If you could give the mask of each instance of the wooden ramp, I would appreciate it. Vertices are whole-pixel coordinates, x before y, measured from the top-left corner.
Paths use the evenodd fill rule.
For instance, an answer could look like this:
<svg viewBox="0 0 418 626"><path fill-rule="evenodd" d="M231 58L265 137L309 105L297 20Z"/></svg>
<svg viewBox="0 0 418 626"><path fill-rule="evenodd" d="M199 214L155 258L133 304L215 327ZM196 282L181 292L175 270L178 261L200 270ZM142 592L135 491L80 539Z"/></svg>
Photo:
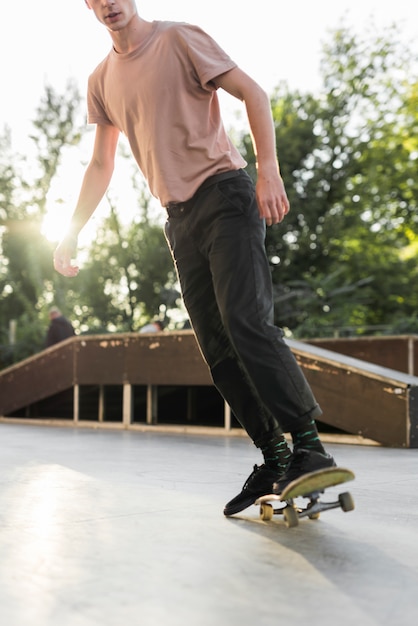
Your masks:
<svg viewBox="0 0 418 626"><path fill-rule="evenodd" d="M219 402L219 397L212 384L208 369L202 358L192 331L140 335L136 333L82 336L71 338L0 372L0 420L33 421L51 415L58 420L64 418L76 424L91 420L99 426L105 422L106 402L110 402L106 389L111 388L121 399L114 421L124 428L132 428L136 420L134 411L136 390L140 388L144 396L144 424L153 425L160 423L158 392L161 387L187 388L187 408L177 423L186 425L193 408L193 389L206 388L212 391L218 402L213 414L222 411L221 423L226 432L232 430L233 420L228 407ZM418 447L418 377L310 344L288 340L289 345L302 368L324 412L321 421L349 433L372 439L384 445L400 447ZM86 389L98 389L92 404L87 406L83 399Z"/></svg>
<svg viewBox="0 0 418 626"><path fill-rule="evenodd" d="M328 424L354 434L358 434L389 446L418 447L418 377L312 345L288 340L288 343L302 368L324 412L320 419Z"/></svg>

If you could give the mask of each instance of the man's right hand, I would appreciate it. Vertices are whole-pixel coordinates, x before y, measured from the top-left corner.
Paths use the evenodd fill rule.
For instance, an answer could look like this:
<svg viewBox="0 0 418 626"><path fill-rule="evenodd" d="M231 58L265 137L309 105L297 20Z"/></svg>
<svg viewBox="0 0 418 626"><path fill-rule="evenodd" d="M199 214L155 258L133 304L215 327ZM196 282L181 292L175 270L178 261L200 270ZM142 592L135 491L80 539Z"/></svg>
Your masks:
<svg viewBox="0 0 418 626"><path fill-rule="evenodd" d="M74 258L77 246L77 238L72 235L67 235L58 245L54 253L54 269L64 276L69 277L75 277L79 272L79 267L72 264L71 260Z"/></svg>

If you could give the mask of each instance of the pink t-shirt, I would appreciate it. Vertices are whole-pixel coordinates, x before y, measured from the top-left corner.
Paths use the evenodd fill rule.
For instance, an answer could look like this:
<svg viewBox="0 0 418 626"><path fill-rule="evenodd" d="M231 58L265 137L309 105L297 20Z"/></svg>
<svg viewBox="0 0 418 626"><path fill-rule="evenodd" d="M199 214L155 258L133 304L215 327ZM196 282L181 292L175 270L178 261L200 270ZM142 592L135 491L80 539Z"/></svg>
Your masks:
<svg viewBox="0 0 418 626"><path fill-rule="evenodd" d="M222 122L216 89L211 80L237 66L214 40L198 27L182 23L155 21L150 35L135 51L125 54L116 53L113 49L89 77L88 90L88 123L113 125L127 136L134 156L149 185L151 192L162 204L189 199L206 178L217 173L244 167L246 163L227 135Z"/></svg>

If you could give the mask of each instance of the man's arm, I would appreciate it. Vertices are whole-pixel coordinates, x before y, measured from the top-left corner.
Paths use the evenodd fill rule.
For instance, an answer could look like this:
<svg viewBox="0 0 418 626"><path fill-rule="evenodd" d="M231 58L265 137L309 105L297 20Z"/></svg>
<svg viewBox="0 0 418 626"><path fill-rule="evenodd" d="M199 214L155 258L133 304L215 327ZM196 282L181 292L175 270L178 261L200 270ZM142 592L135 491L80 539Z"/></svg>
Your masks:
<svg viewBox="0 0 418 626"><path fill-rule="evenodd" d="M107 189L113 173L115 156L119 133L115 127L106 125L97 125L92 157L85 173L76 207L72 216L69 229L55 251L54 256L54 267L61 274L68 277L72 277L78 274L79 268L70 262L76 250L78 234L94 212Z"/></svg>
<svg viewBox="0 0 418 626"><path fill-rule="evenodd" d="M289 203L280 173L276 150L274 126L269 99L265 91L250 77L237 67L219 76L213 82L218 86L245 103L253 141L257 162L258 177L256 187L257 199L261 218L265 218L268 226L282 221L289 210Z"/></svg>

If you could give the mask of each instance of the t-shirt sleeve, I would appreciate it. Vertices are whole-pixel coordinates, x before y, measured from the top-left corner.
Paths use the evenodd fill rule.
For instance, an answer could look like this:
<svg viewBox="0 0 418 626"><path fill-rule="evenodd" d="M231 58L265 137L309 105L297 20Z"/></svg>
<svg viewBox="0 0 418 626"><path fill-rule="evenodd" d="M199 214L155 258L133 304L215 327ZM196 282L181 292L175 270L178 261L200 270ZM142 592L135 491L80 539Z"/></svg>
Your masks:
<svg viewBox="0 0 418 626"><path fill-rule="evenodd" d="M238 66L215 40L199 27L187 24L181 24L178 29L178 34L183 43L187 46L187 53L191 63L195 70L199 81L202 87L209 90L214 90L215 86L211 81L220 75Z"/></svg>
<svg viewBox="0 0 418 626"><path fill-rule="evenodd" d="M107 115L105 110L99 98L95 92L95 75L93 74L88 78L87 101L87 120L89 124L108 125L113 125L111 121Z"/></svg>

